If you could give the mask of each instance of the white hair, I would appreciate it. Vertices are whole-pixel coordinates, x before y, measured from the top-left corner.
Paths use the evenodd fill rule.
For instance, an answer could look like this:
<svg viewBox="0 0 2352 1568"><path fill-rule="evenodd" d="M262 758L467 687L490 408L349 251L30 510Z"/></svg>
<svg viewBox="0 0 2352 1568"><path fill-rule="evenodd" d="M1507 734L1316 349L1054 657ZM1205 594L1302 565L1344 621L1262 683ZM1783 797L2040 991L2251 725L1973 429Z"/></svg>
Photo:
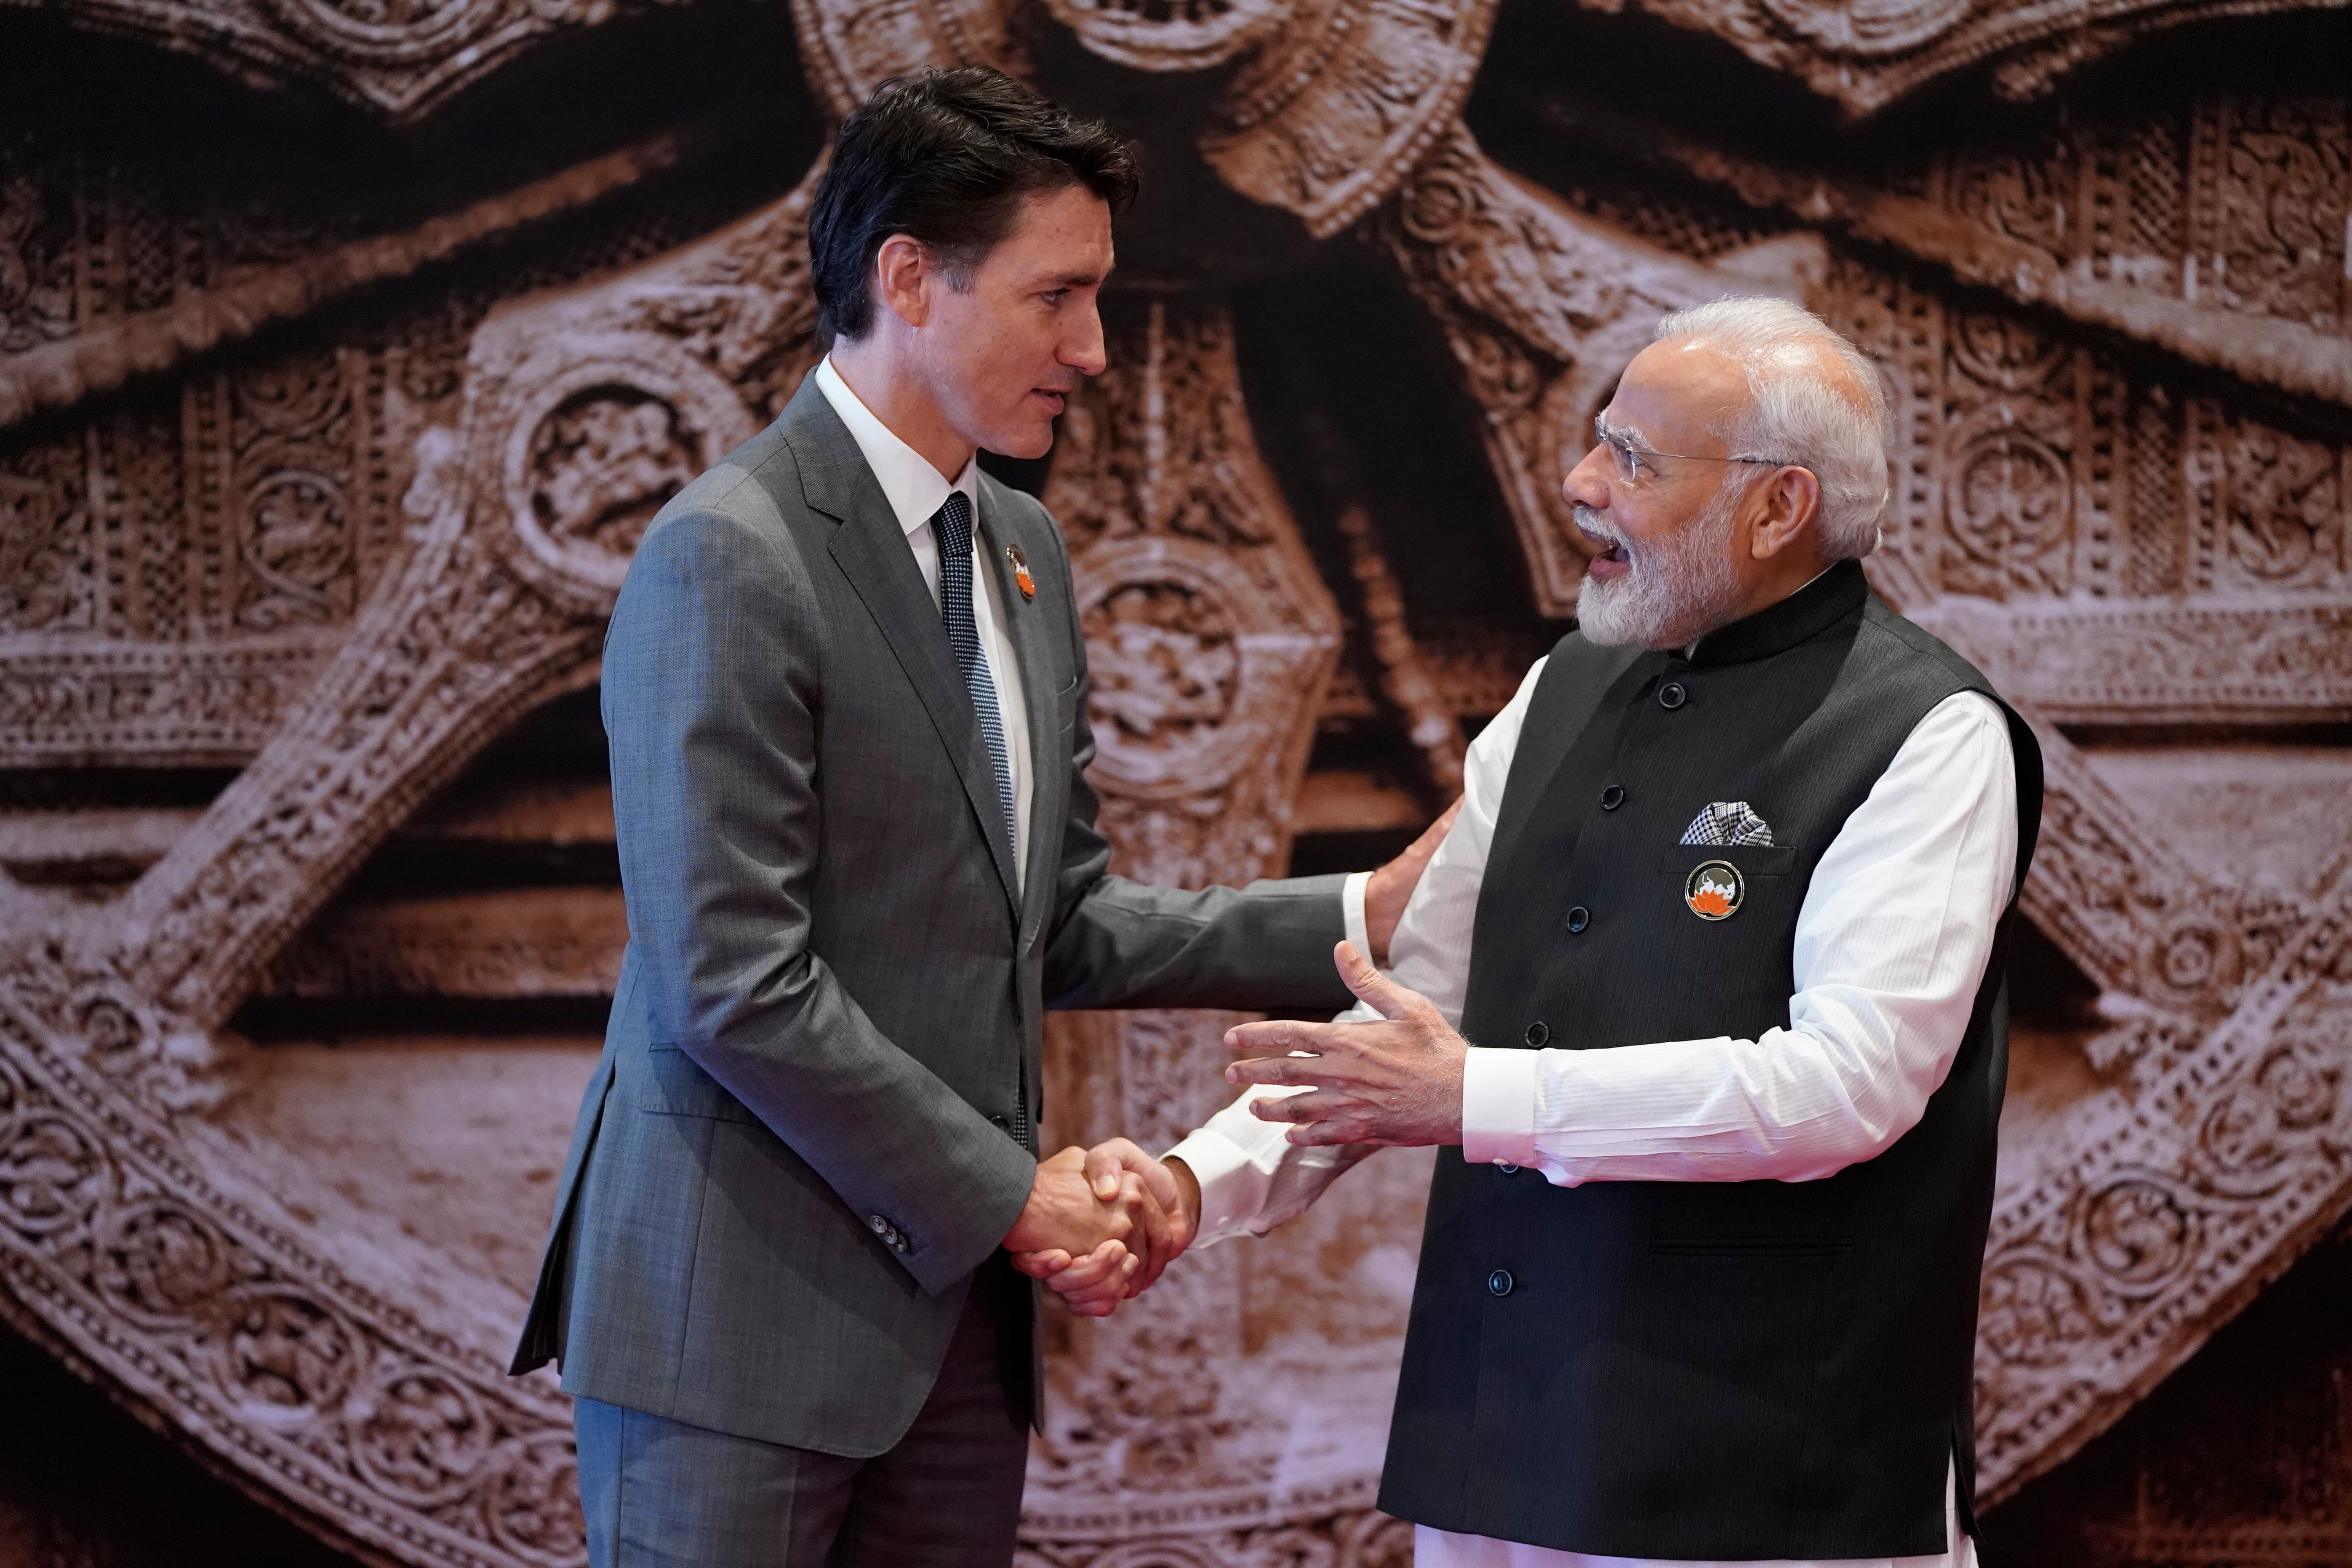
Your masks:
<svg viewBox="0 0 2352 1568"><path fill-rule="evenodd" d="M1704 342L1742 366L1750 395L1747 406L1717 433L1733 456L1774 459L1813 472L1822 490L1816 533L1823 560L1835 561L1867 556L1879 542L1878 521L1889 495L1887 449L1892 426L1888 401L1876 367L1854 345L1814 314L1793 303L1772 297L1730 297L1664 315L1654 331L1654 341L1688 337ZM1832 366L1843 365L1852 377L1838 374Z"/></svg>

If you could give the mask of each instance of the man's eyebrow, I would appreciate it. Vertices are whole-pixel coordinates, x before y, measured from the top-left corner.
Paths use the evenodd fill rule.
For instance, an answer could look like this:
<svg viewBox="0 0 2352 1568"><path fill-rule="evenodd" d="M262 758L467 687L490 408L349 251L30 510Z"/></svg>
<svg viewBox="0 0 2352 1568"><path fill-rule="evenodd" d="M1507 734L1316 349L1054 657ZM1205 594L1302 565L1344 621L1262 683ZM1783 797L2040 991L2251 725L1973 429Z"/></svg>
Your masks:
<svg viewBox="0 0 2352 1568"><path fill-rule="evenodd" d="M1099 271L1080 271L1048 276L1044 281L1054 286L1067 288L1081 288L1097 285L1103 280L1104 273Z"/></svg>
<svg viewBox="0 0 2352 1568"><path fill-rule="evenodd" d="M1616 425L1610 422L1604 414L1596 417L1596 424L1606 435L1624 439L1631 445L1646 449L1650 445L1637 426L1629 425Z"/></svg>

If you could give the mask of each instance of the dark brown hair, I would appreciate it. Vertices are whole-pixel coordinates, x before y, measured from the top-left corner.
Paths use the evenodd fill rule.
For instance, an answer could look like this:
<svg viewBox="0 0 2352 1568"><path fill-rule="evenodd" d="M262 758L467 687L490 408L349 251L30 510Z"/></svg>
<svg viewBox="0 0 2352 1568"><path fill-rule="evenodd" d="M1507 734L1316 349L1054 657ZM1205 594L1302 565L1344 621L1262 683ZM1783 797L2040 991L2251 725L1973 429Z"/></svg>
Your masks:
<svg viewBox="0 0 2352 1568"><path fill-rule="evenodd" d="M1130 205L1140 182L1128 145L1103 121L1078 116L994 68L966 67L887 81L844 122L812 205L808 233L820 342L865 337L874 320L868 280L877 253L890 236L906 233L930 250L951 279L961 280L1011 232L1023 202L1030 195L1081 184L1118 212Z"/></svg>

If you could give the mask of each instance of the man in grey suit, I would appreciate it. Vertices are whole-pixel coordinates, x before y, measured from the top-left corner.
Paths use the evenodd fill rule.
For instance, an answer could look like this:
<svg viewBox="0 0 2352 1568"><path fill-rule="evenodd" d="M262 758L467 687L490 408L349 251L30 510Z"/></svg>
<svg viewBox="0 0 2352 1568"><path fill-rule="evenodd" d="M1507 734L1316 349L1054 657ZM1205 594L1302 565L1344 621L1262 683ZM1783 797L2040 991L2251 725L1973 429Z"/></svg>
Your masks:
<svg viewBox="0 0 2352 1568"><path fill-rule="evenodd" d="M1003 1564L1011 1560L1034 1397L1032 1292L1009 1255L1123 1273L1138 1289L1189 1239L1174 1175L1129 1145L1035 1157L1045 1006L1339 1006L1350 1000L1329 957L1344 929L1339 877L1181 893L1109 877L1091 787L1086 663L1063 539L1044 508L977 470L975 449L1042 457L1066 393L1105 364L1096 296L1112 264L1110 220L1137 185L1124 144L993 71L969 68L890 83L845 123L811 213L812 272L831 353L775 423L671 500L646 534L610 624L602 686L630 935L604 1055L584 1098L515 1372L556 1359L574 1396L591 1556L596 1564ZM1368 894L1374 927L1391 926L1418 867L1399 861Z"/></svg>

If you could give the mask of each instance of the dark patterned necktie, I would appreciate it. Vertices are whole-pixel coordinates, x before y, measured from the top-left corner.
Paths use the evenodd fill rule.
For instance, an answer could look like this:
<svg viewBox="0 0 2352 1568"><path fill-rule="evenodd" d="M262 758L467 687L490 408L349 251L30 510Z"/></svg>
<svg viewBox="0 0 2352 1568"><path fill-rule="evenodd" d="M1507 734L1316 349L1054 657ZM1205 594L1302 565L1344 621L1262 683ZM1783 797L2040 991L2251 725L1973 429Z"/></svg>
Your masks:
<svg viewBox="0 0 2352 1568"><path fill-rule="evenodd" d="M971 500L960 490L951 493L930 521L939 552L941 613L952 648L963 676L993 765L1009 841L1017 862L1018 842L1010 759L993 679L978 634L972 603L973 584L972 522ZM1026 1149L1030 1141L1024 1059L1016 1080L1016 1103L1007 1132Z"/></svg>
<svg viewBox="0 0 2352 1568"><path fill-rule="evenodd" d="M1014 794L1008 748L993 679L979 637L972 605L973 584L972 521L970 499L961 491L953 491L930 520L939 549L941 612L953 652L963 675L995 773L1009 844L1018 857Z"/></svg>

